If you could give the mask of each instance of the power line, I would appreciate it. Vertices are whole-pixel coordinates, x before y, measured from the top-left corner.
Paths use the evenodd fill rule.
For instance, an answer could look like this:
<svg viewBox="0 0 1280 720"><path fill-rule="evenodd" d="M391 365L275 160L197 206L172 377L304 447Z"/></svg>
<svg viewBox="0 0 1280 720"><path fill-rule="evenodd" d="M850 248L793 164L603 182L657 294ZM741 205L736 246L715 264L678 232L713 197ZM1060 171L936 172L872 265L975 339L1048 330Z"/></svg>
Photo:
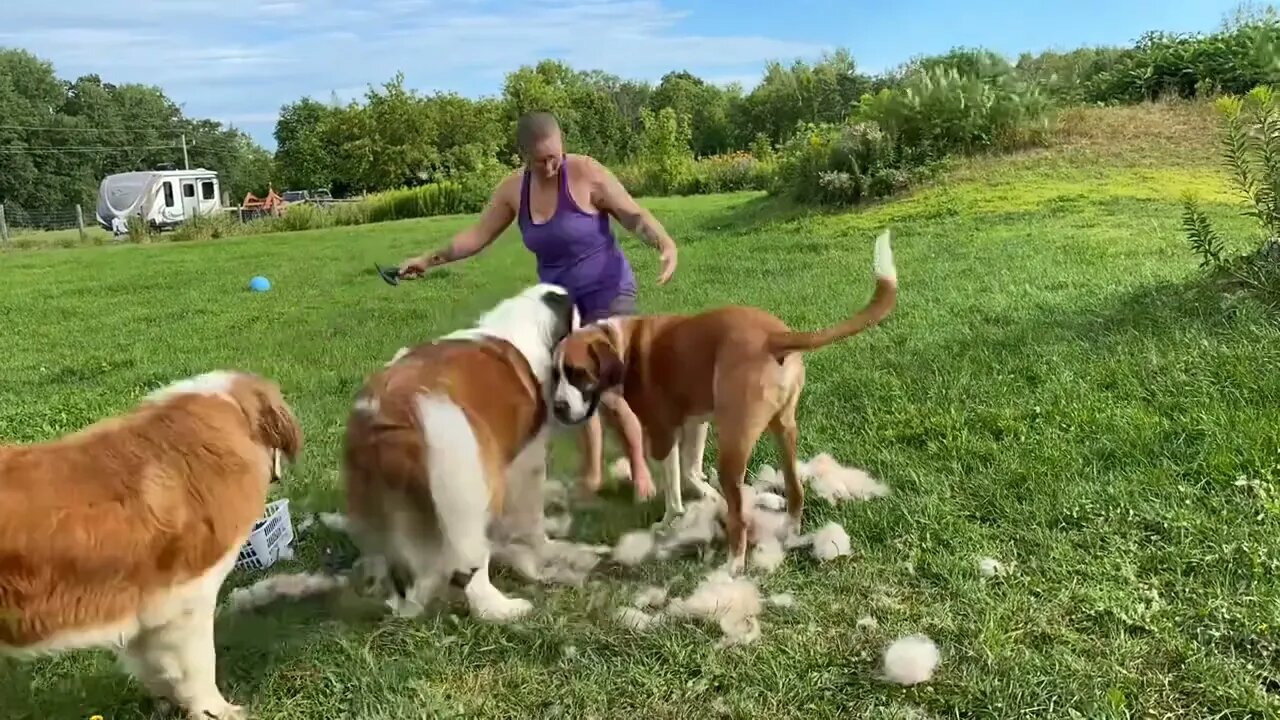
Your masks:
<svg viewBox="0 0 1280 720"><path fill-rule="evenodd" d="M159 132L180 133L186 131L182 128L164 127L144 127L112 128L92 127L94 128L72 127L40 126L0 125L0 130L47 131L72 132Z"/></svg>
<svg viewBox="0 0 1280 720"><path fill-rule="evenodd" d="M72 146L24 148L0 147L0 154L45 154L69 152L110 152L142 150L171 149L175 150L180 149L182 145L171 144L167 145L108 146Z"/></svg>

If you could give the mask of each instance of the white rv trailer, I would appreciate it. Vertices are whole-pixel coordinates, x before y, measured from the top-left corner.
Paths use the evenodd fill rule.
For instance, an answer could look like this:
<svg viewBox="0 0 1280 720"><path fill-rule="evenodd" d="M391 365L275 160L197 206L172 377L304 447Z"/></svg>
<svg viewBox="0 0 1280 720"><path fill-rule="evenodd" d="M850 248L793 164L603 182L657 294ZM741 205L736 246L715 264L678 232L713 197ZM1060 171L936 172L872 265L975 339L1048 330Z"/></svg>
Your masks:
<svg viewBox="0 0 1280 720"><path fill-rule="evenodd" d="M96 214L99 225L111 231L113 218L127 219L139 216L150 226L157 229L171 228L193 217L213 214L221 211L221 192L217 172L202 168L182 170L160 170L129 172L110 175L101 181Z"/></svg>

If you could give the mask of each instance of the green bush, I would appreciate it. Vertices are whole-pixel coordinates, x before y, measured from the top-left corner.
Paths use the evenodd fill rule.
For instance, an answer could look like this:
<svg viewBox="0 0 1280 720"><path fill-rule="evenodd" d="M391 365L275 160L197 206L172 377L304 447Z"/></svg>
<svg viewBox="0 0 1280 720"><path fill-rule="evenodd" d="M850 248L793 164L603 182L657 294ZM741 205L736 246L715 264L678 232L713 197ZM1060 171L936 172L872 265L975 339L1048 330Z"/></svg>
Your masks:
<svg viewBox="0 0 1280 720"><path fill-rule="evenodd" d="M1037 87L1020 79L1006 65L981 68L971 73L964 73L955 67L941 64L927 67L907 77L900 86L863 97L855 119L874 123L897 143L914 148L917 154L936 159L955 153L972 153L988 149L1005 150L1045 141L1049 134L1050 103Z"/></svg>
<svg viewBox="0 0 1280 720"><path fill-rule="evenodd" d="M1020 79L1010 63L989 52L957 50L948 55L920 60L910 65L895 85L865 96L849 122L841 124L806 124L781 148L772 191L798 201L825 204L849 204L895 194L930 172L938 162L952 155L1008 150L1048 140L1051 103L1035 86Z"/></svg>
<svg viewBox="0 0 1280 720"><path fill-rule="evenodd" d="M1155 99L1167 95L1189 98L1222 93L1240 96L1258 85L1280 82L1280 20L1274 15L1264 15L1213 34L1181 34L1154 32L1143 35L1134 47L1124 50L1110 67L1085 81L1085 96L1088 100L1106 103L1129 103Z"/></svg>
<svg viewBox="0 0 1280 720"><path fill-rule="evenodd" d="M865 122L845 125L807 124L782 147L771 191L800 202L843 205L886 196L902 190L926 170L927 160L915 155L874 124Z"/></svg>
<svg viewBox="0 0 1280 720"><path fill-rule="evenodd" d="M702 158L694 162L687 176L687 180L679 190L679 194L690 195L768 189L773 179L773 163L760 160L748 153L740 152Z"/></svg>

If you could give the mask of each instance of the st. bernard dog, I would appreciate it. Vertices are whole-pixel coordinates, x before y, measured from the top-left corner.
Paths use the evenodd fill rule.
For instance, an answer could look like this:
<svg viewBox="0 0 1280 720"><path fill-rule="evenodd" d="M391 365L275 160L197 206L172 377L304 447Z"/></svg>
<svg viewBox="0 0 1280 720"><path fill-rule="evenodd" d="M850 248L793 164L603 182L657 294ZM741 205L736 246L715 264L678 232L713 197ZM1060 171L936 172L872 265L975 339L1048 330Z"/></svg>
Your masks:
<svg viewBox="0 0 1280 720"><path fill-rule="evenodd" d="M890 233L886 230L877 238L874 251L875 290L868 304L847 320L818 332L794 332L776 316L755 307L729 306L691 315L620 316L588 325L569 336L557 349L553 411L560 422L577 422L597 406L602 392L621 385L625 399L641 422L651 458L662 461L666 511L658 527L666 526L683 512L682 485L686 480L703 494L716 493L701 477L702 456L710 419L717 425L718 473L727 513L725 525L730 547L729 571L740 572L745 565L746 529L740 491L750 455L762 432L769 429L779 445L793 531L799 530L804 498L796 464L797 425L795 413L806 378L801 354L843 340L879 323L896 305L897 278L890 245Z"/></svg>
<svg viewBox="0 0 1280 720"><path fill-rule="evenodd" d="M501 520L513 537L536 547L544 542L542 494L551 424L548 397L554 347L578 325L578 315L565 289L541 283L499 303L472 327L399 352L388 364L367 379L348 418L343 460L349 528L363 555L361 562L375 581L384 569L392 587L391 608L401 616L415 616L445 587L461 588L471 612L480 619L501 622L524 616L533 607L528 600L508 597L490 583L491 520ZM591 415L585 409L578 423Z"/></svg>
<svg viewBox="0 0 1280 720"><path fill-rule="evenodd" d="M293 461L302 447L304 434L276 384L248 372L216 371L183 380L150 394L130 413L101 421L65 437L41 443L0 446L0 652L24 658L80 648L105 647L116 651L126 668L158 699L178 704L190 718L229 720L245 717L243 710L225 700L215 681L214 619L217 595L254 523L263 515L269 483L280 475L280 454Z"/></svg>

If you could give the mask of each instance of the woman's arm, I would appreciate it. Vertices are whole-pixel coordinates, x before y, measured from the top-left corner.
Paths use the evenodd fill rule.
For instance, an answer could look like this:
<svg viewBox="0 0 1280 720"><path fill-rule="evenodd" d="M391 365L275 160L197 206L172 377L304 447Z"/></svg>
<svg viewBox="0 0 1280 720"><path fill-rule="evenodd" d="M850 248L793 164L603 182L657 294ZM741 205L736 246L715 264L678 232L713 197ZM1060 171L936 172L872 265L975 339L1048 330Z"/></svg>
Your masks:
<svg viewBox="0 0 1280 720"><path fill-rule="evenodd" d="M427 269L464 259L477 254L490 245L514 220L517 207L511 203L511 186L514 179L518 182L518 174L512 174L499 183L483 211L477 223L459 232L445 245L441 248L407 260L400 266L401 277L410 278L423 274Z"/></svg>
<svg viewBox="0 0 1280 720"><path fill-rule="evenodd" d="M657 249L661 255L660 285L667 282L675 271L677 260L677 247L660 222L648 211L640 206L611 171L593 158L589 163L593 171L593 204L614 216L621 225L651 247Z"/></svg>

